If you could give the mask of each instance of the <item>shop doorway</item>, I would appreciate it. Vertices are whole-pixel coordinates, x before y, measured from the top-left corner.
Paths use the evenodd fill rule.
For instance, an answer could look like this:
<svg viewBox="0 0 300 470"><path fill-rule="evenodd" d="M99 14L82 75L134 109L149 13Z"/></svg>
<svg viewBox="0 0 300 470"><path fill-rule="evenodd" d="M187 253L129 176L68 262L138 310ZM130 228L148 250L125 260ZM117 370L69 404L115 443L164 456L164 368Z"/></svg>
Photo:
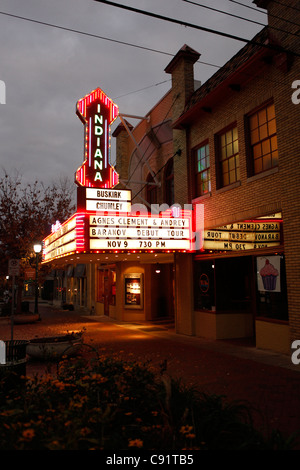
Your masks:
<svg viewBox="0 0 300 470"><path fill-rule="evenodd" d="M253 276L253 262L251 256L245 256L241 257L237 257L217 259L215 261L215 284L216 310L219 312L231 312L250 313L254 311L254 306L255 302L254 295Z"/></svg>
<svg viewBox="0 0 300 470"><path fill-rule="evenodd" d="M162 319L174 320L174 265L170 263L165 264L159 264L153 265L152 282L153 287L152 292L152 320L164 320Z"/></svg>
<svg viewBox="0 0 300 470"><path fill-rule="evenodd" d="M109 267L99 267L97 271L97 302L102 304L101 309L101 313L109 317L111 313L110 311L112 306L115 306L116 300L116 273L115 266L111 266Z"/></svg>
<svg viewBox="0 0 300 470"><path fill-rule="evenodd" d="M108 270L105 270L104 273L104 296L103 300L104 304L104 315L109 316L109 297L110 289L109 274Z"/></svg>
<svg viewBox="0 0 300 470"><path fill-rule="evenodd" d="M212 258L195 262L194 271L194 300L195 309L204 313L196 317L198 319L197 328L198 334L211 336L212 335L219 339L230 341L239 341L240 345L254 346L255 334L254 321L255 305L255 290L253 274L253 260L251 256L237 257L232 256L227 258Z"/></svg>

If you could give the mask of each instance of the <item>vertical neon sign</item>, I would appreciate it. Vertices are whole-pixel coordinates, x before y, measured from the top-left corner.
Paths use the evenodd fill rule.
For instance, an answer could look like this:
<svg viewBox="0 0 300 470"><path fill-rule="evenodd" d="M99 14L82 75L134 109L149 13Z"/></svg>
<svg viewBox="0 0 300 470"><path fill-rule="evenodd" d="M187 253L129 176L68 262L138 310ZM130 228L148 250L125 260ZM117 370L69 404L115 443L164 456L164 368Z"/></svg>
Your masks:
<svg viewBox="0 0 300 470"><path fill-rule="evenodd" d="M79 186L99 188L111 188L118 184L119 179L117 173L114 168L110 163L110 126L118 115L118 107L105 94L100 88L98 88L77 102L76 114L79 116L85 127L85 138L84 161L77 171L75 177L75 181Z"/></svg>

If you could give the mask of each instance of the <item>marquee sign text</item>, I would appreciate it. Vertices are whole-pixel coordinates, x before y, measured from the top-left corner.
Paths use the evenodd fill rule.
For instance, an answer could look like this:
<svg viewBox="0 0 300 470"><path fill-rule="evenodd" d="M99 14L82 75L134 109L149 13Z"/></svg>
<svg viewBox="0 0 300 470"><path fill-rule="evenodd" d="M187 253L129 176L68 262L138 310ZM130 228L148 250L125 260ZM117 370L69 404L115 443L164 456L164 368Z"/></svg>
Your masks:
<svg viewBox="0 0 300 470"><path fill-rule="evenodd" d="M63 224L57 224L58 230L50 234L44 241L43 260L47 262L60 257L78 253L108 252L123 251L127 252L136 251L159 251L163 252L176 251L193 251L192 211L182 209L178 217L172 217L172 211L167 211L160 216L140 215L113 213L109 216L107 212L87 212L77 213Z"/></svg>
<svg viewBox="0 0 300 470"><path fill-rule="evenodd" d="M256 220L258 221L244 222L227 225L209 230L204 230L204 243L203 248L207 250L241 251L251 249L257 249L270 247L280 245L281 236L280 235L280 221L276 220Z"/></svg>
<svg viewBox="0 0 300 470"><path fill-rule="evenodd" d="M131 208L131 190L101 189L86 188L86 207L85 207L87 211L96 211L119 212L130 212Z"/></svg>

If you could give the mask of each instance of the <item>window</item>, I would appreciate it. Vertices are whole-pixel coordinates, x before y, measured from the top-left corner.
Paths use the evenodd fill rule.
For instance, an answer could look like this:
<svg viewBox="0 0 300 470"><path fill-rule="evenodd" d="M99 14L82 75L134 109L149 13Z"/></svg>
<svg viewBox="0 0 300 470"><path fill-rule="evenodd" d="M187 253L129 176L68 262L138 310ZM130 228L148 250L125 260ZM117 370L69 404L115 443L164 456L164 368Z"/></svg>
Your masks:
<svg viewBox="0 0 300 470"><path fill-rule="evenodd" d="M164 176L165 178L165 202L171 207L174 203L174 179L173 162L173 158L171 158L167 163Z"/></svg>
<svg viewBox="0 0 300 470"><path fill-rule="evenodd" d="M288 306L287 293L286 272L284 255L272 255L270 256L256 257L256 268L257 273L256 278L256 285L257 313L257 317L262 317L277 320L288 321ZM266 264L268 267L269 275L263 274ZM274 272L270 273L270 269Z"/></svg>
<svg viewBox="0 0 300 470"><path fill-rule="evenodd" d="M214 269L215 261L211 259L207 261L196 261L194 264L194 306L195 310L215 310L215 286Z"/></svg>
<svg viewBox="0 0 300 470"><path fill-rule="evenodd" d="M147 202L151 205L152 204L157 204L157 186L155 182L154 183L154 179L150 173L147 178L146 197Z"/></svg>
<svg viewBox="0 0 300 470"><path fill-rule="evenodd" d="M97 302L99 302L103 303L104 301L104 270L99 270L98 268L97 275Z"/></svg>
<svg viewBox="0 0 300 470"><path fill-rule="evenodd" d="M252 174L256 174L278 166L278 152L276 130L275 109L274 104L269 104L250 115L248 119L249 127L251 151L252 163Z"/></svg>
<svg viewBox="0 0 300 470"><path fill-rule="evenodd" d="M196 177L196 197L201 196L211 191L210 168L209 145L205 144L200 147L196 150L195 157L196 172L195 170Z"/></svg>
<svg viewBox="0 0 300 470"><path fill-rule="evenodd" d="M240 177L239 164L239 155L238 134L237 127L232 127L218 136L219 140L219 182L218 186L223 187L239 181Z"/></svg>

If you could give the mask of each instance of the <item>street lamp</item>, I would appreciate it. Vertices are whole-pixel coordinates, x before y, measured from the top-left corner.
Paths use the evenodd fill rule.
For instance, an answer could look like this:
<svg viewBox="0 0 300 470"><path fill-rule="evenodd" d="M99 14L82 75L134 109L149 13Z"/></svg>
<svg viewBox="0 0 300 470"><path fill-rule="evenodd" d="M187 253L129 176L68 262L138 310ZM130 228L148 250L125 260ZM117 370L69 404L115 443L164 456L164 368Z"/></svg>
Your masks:
<svg viewBox="0 0 300 470"><path fill-rule="evenodd" d="M42 247L41 243L35 243L33 247L36 254L36 266L35 293L35 304L34 313L36 314L40 313L38 311L38 269L39 253L41 252L42 248ZM39 316L39 321L40 319L40 314Z"/></svg>

